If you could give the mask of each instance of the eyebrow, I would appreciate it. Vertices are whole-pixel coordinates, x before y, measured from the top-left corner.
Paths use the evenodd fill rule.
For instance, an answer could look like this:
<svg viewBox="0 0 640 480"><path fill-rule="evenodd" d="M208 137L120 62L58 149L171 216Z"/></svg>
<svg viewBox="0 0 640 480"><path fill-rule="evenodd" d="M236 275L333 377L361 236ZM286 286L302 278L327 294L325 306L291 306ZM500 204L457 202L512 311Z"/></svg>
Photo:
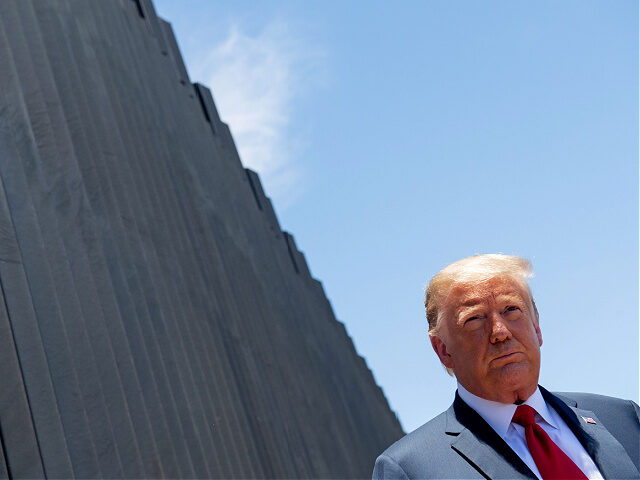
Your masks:
<svg viewBox="0 0 640 480"><path fill-rule="evenodd" d="M484 297L476 297L467 300L459 304L455 309L456 315L459 315L462 310L474 307L481 303L484 299ZM519 294L515 293L511 293L501 294L496 298L498 301L503 300L510 300L514 299L519 301L524 302L524 300Z"/></svg>

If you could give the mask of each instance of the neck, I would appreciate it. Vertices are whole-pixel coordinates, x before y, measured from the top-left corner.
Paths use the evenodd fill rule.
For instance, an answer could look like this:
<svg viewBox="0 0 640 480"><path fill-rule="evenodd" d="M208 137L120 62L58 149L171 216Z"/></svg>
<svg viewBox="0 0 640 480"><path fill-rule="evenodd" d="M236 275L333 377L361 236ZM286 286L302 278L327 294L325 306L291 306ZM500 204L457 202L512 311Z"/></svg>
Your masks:
<svg viewBox="0 0 640 480"><path fill-rule="evenodd" d="M490 391L480 390L466 385L458 380L458 385L461 386L470 393L480 398L504 404L514 404L519 405L525 402L537 389L537 384L523 388L516 389L514 390L506 389L499 391Z"/></svg>

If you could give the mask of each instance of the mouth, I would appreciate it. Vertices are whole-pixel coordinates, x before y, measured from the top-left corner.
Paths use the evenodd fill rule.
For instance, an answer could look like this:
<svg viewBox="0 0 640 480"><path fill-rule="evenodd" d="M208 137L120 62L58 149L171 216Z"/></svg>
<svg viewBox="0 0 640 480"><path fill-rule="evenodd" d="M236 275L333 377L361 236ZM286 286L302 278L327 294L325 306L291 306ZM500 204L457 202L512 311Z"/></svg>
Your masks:
<svg viewBox="0 0 640 480"><path fill-rule="evenodd" d="M494 358L493 361L508 361L514 358L519 354L522 352L516 351L508 351Z"/></svg>

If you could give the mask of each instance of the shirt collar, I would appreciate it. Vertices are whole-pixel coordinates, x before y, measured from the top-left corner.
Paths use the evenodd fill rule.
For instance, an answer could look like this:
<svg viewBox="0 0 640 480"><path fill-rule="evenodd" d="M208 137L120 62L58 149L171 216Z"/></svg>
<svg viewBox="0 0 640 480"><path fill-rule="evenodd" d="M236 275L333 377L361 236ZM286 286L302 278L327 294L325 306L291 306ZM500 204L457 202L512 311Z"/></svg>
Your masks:
<svg viewBox="0 0 640 480"><path fill-rule="evenodd" d="M549 408L546 403L538 387L536 390L524 403L525 404L531 406L542 419L544 421L548 424L554 428L559 428L556 421L550 412Z"/></svg>
<svg viewBox="0 0 640 480"><path fill-rule="evenodd" d="M471 393L458 382L458 392L462 400L478 413L503 439L506 435L517 406L516 404L506 404L485 399L477 396ZM554 428L559 428L551 415L539 388L536 388L535 392L523 403L535 409L538 414L543 420Z"/></svg>

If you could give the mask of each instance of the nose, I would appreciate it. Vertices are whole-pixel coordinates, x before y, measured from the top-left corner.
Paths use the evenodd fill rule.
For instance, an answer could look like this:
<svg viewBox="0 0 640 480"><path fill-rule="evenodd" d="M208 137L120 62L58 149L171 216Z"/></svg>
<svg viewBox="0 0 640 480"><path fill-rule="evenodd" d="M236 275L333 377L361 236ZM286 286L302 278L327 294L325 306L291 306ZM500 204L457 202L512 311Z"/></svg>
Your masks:
<svg viewBox="0 0 640 480"><path fill-rule="evenodd" d="M491 316L489 324L491 329L490 336L490 340L492 344L505 341L511 339L512 335L505 322L501 315L496 313Z"/></svg>

